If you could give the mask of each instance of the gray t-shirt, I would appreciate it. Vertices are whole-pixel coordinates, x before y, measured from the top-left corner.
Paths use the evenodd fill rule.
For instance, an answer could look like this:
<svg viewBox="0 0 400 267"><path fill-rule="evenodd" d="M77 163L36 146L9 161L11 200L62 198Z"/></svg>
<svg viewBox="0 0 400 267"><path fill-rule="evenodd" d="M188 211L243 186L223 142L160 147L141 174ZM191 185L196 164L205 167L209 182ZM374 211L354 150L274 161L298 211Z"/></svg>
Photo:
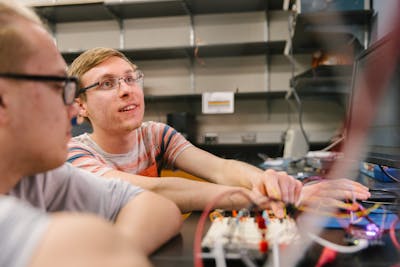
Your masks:
<svg viewBox="0 0 400 267"><path fill-rule="evenodd" d="M107 179L96 176L84 170L74 167L70 163L66 163L60 167L51 171L33 176L23 178L8 194L28 202L35 207L47 212L66 211L73 211L94 213L108 220L114 221L121 208L134 196L143 191L141 188L131 185L130 183L115 179Z"/></svg>
<svg viewBox="0 0 400 267"><path fill-rule="evenodd" d="M114 221L120 210L130 199L144 190L121 180L101 178L67 163L62 166L51 171L24 178L9 192L9 196L0 196L0 228L2 235L0 246L2 253L0 257L0 266L15 267L22 267L27 265L32 256L34 250L47 228L49 218L46 212L69 211L86 212L96 214L110 221Z"/></svg>
<svg viewBox="0 0 400 267"><path fill-rule="evenodd" d="M38 243L42 238L48 226L50 219L44 212L34 208L27 203L10 196L0 196L0 226L1 234L0 249L1 253L0 260L0 266L9 267L20 267L27 266Z"/></svg>

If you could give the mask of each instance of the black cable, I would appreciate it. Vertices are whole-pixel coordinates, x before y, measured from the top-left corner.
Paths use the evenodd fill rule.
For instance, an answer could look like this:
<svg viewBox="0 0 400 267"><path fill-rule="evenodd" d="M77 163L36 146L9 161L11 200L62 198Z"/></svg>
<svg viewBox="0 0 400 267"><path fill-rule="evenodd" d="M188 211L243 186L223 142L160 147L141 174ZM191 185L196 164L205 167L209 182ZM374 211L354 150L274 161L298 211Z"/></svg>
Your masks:
<svg viewBox="0 0 400 267"><path fill-rule="evenodd" d="M294 84L291 84L290 86L298 107L298 117L300 129L307 145L309 148L310 146L309 140L308 138L305 131L303 123L303 106ZM293 15L289 16L288 28L289 26L290 43L289 56L291 64L291 79L293 82L295 71L295 67L293 59L293 24L295 20L295 18Z"/></svg>
<svg viewBox="0 0 400 267"><path fill-rule="evenodd" d="M374 188L369 190L371 191L369 192L374 193L372 192L381 193L388 194L396 197L396 199L400 200L400 194L394 191L389 190L385 189L382 189Z"/></svg>
<svg viewBox="0 0 400 267"><path fill-rule="evenodd" d="M303 106L301 101L297 93L297 92L293 86L292 91L293 89L293 94L295 98L298 105L299 124L301 131L304 137L306 143L309 148L310 146L309 140L308 138L305 131L303 124Z"/></svg>
<svg viewBox="0 0 400 267"><path fill-rule="evenodd" d="M382 206L382 209L384 205L385 207L384 209L389 211L394 212L397 214L400 210L400 194L394 191L392 191L385 189L371 189L369 190L371 194L376 193L380 193L389 195L394 196L393 200L389 199L387 201L381 196L382 197L376 196L378 197L374 198L373 195L367 200L361 200L359 201L363 204L373 204L371 205L378 204ZM379 200L380 197L383 200ZM378 200L373 200L376 199Z"/></svg>

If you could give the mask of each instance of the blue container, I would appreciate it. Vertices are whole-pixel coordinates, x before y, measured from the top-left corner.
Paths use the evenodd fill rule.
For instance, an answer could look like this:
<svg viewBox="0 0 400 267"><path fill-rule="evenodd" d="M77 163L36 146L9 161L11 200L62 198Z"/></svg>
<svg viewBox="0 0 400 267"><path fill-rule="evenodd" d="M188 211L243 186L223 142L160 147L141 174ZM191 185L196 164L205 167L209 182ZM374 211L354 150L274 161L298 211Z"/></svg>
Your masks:
<svg viewBox="0 0 400 267"><path fill-rule="evenodd" d="M379 166L374 166L374 178L379 181L384 182L394 182L391 178L386 175L380 168ZM383 167L386 172L397 179L398 180L400 180L400 170L398 169Z"/></svg>
<svg viewBox="0 0 400 267"><path fill-rule="evenodd" d="M378 165L370 163L362 162L360 165L360 172L378 181L383 182L394 182L393 179L392 179L385 174ZM400 169L385 167L383 167L386 172L397 179L400 180Z"/></svg>

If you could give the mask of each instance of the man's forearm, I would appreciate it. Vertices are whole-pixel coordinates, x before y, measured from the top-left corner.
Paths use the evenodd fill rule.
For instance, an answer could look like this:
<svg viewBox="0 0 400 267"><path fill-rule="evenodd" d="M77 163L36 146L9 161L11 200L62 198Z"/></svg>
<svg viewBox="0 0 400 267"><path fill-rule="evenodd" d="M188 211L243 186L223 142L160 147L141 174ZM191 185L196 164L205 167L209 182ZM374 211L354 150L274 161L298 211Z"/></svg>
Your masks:
<svg viewBox="0 0 400 267"><path fill-rule="evenodd" d="M216 201L214 207L215 208L228 209L226 210L238 209L246 207L250 204L249 197L243 196L245 195L249 196L250 192L249 190L243 188L223 185L205 182L194 181L180 178L166 177L161 179L154 191L163 195L177 203L182 212L186 212L196 210L203 210L207 204L212 201ZM243 193L233 193L233 191L239 191ZM219 197L223 195L223 197Z"/></svg>
<svg viewBox="0 0 400 267"><path fill-rule="evenodd" d="M129 239L120 233L112 224L92 215L84 214L63 213L54 213L49 226L40 242L33 252L32 258L28 266L31 267L43 267L58 266L62 267L73 266L97 267L106 266L151 266L146 254L142 251L133 246Z"/></svg>
<svg viewBox="0 0 400 267"><path fill-rule="evenodd" d="M129 238L134 246L148 255L158 248L172 237L179 233L182 222L182 217L177 207L173 202L168 200L163 197L148 191L140 194L134 198L126 205L122 208L117 217L115 225L123 234Z"/></svg>
<svg viewBox="0 0 400 267"><path fill-rule="evenodd" d="M235 160L226 160L224 164L224 170L218 179L218 183L228 185L234 186L238 186L250 189L252 188L251 179L263 175L263 171L256 167L247 163Z"/></svg>
<svg viewBox="0 0 400 267"><path fill-rule="evenodd" d="M249 195L250 191L244 188L222 185L206 182L195 181L182 178L173 177L153 178L144 177L116 171L114 171L106 176L115 177L128 181L133 184L154 192L159 194L173 201L179 208L182 212L186 212L196 210L203 210L206 205L220 195L227 191L240 190L245 194ZM217 202L215 208L232 209L238 209L249 206L250 202L247 197L246 197L241 194L227 194Z"/></svg>

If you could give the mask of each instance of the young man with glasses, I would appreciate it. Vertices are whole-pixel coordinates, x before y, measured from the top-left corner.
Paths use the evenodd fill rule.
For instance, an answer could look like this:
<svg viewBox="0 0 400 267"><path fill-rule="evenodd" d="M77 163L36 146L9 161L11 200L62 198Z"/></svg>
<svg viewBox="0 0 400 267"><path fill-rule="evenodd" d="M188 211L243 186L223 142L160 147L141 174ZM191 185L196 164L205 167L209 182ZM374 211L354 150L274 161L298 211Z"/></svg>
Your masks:
<svg viewBox="0 0 400 267"><path fill-rule="evenodd" d="M74 137L69 144L69 161L74 165L105 177L117 177L158 193L174 201L182 211L202 210L209 202L222 193L234 189L239 189L256 201L267 203L265 196L288 203L298 203L300 198L304 201L317 198L320 192L319 199L326 198L331 200L357 197L365 200L369 195L367 188L355 182L345 179L330 181L302 188L301 183L285 173L272 170L263 171L246 163L217 157L192 145L184 137L166 124L155 122L143 122L144 110L143 74L131 61L118 51L108 48L93 48L80 55L70 66L69 73L79 78L81 89L78 93L78 101L80 108L78 115L80 121L87 119L93 128L93 132ZM161 179L149 179L148 176L157 177L164 166L177 168L207 180L212 183L199 182L175 177ZM248 198L234 194L221 199L216 207L228 209L237 209L248 205ZM282 203L272 202L271 207L278 218L283 216Z"/></svg>
<svg viewBox="0 0 400 267"><path fill-rule="evenodd" d="M158 247L178 232L181 224L181 217L178 209L174 203L160 196L119 180L105 180L65 163L67 152L67 144L71 136L71 118L77 115L77 108L73 104L77 88L77 79L66 75L66 65L51 37L44 28L38 17L30 10L13 1L0 0L0 193L0 226L2 237L0 244L1 251L0 266L150 266L147 256Z"/></svg>

